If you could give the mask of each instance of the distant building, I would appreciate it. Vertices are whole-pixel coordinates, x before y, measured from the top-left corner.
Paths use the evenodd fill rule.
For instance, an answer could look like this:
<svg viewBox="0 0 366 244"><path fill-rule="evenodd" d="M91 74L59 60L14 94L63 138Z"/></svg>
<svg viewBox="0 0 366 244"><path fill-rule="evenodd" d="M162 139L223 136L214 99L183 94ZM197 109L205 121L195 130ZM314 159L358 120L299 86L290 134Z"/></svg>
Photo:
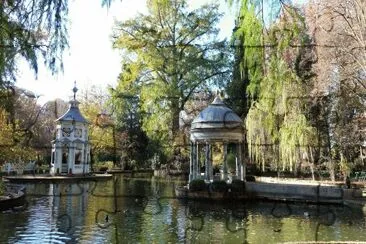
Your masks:
<svg viewBox="0 0 366 244"><path fill-rule="evenodd" d="M69 102L70 104L69 108L66 113L56 120L57 123L56 128L56 138L52 142L51 168L50 172L52 175L59 174L85 174L90 172L90 145L88 139L88 122L82 115L78 107L79 103L76 99L76 94L78 90L75 83L73 90L74 95L73 99Z"/></svg>

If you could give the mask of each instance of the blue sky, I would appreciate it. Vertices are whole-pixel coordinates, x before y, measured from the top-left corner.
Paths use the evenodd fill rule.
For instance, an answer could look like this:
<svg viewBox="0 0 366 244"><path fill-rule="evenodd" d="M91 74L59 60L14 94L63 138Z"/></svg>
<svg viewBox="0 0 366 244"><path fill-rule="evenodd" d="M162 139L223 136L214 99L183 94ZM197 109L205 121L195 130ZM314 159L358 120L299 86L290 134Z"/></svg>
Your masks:
<svg viewBox="0 0 366 244"><path fill-rule="evenodd" d="M99 0L72 0L69 7L70 21L69 35L70 37L70 48L64 52L64 72L54 76L43 66L39 67L38 79L35 79L34 75L25 62L21 61L19 69L19 74L16 85L29 90L41 96L38 101L41 104L53 99L58 98L69 100L72 95L72 90L75 80L79 89L85 89L94 85L105 87L116 84L117 77L120 71L120 58L118 50L112 50L111 34L114 20L125 20L131 18L138 12L146 12L145 0L115 0L110 9L102 8ZM231 33L234 23L234 17L228 9L223 0L221 0L221 11L225 11L225 15L222 19L219 25L221 37L229 37ZM195 7L210 0L189 0L190 6Z"/></svg>

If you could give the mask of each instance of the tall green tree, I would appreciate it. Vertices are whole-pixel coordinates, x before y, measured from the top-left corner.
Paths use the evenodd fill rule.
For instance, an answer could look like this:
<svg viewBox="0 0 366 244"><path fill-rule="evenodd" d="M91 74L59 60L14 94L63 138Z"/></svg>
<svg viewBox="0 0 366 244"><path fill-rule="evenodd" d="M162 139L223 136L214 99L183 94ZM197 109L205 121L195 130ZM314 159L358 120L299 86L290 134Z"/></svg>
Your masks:
<svg viewBox="0 0 366 244"><path fill-rule="evenodd" d="M122 164L125 168L132 167L145 167L152 152L157 153L157 150L152 150L153 142L149 140L146 134L142 129L142 115L140 112L140 98L130 91L130 93L121 93L112 88L110 91L112 95L111 103L114 111L115 111L116 126L117 130L126 136L120 141L119 146L122 152L121 158Z"/></svg>
<svg viewBox="0 0 366 244"><path fill-rule="evenodd" d="M229 97L227 102L234 111L240 116L245 117L248 111L250 104L251 97L253 101L257 95L258 89L258 85L263 75L263 52L261 45L263 34L263 24L256 15L255 5L248 3L242 3L233 32L231 44L234 48L235 55L233 71L233 79L227 86L226 91Z"/></svg>
<svg viewBox="0 0 366 244"><path fill-rule="evenodd" d="M139 97L141 110L144 114L142 121L143 128L151 139L158 141L170 148L179 130L179 113L194 93L207 90L214 85L224 85L230 72L230 56L227 50L226 42L217 40L218 29L216 25L221 16L218 11L218 5L212 4L207 4L189 12L186 0L153 0L148 2L149 13L145 15L141 14L135 18L116 25L114 47L123 50L123 63L118 85L116 91L123 93L131 93Z"/></svg>
<svg viewBox="0 0 366 244"><path fill-rule="evenodd" d="M309 122L307 115L307 100L301 97L309 91L308 83L312 73L306 65L307 51L302 47L308 40L306 30L301 12L292 6L280 1L241 1L241 8L233 36L237 43L238 60L234 72L234 79L228 90L229 97L239 97L241 93L231 87L242 87L242 106L246 104L247 108L243 115L246 116L246 122L248 149L250 158L261 166L263 171L269 165L272 169L281 170L287 169L296 171L305 153L310 155L309 144L314 141L314 129ZM263 13L265 4L271 11L268 16ZM271 23L271 19L276 21Z"/></svg>

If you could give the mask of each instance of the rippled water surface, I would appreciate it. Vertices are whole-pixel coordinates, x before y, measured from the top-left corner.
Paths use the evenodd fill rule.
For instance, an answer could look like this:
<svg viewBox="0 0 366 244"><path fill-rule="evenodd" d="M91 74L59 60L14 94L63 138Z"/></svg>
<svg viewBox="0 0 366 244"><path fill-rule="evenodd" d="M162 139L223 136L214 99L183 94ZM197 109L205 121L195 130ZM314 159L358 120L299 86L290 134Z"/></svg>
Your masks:
<svg viewBox="0 0 366 244"><path fill-rule="evenodd" d="M366 241L366 226L365 215L362 209L343 206L298 204L267 202L240 202L230 201L226 204L209 201L184 201L174 198L174 186L186 183L176 180L151 177L147 178L134 178L123 176L114 176L113 180L97 182L50 184L27 184L27 206L9 211L0 212L0 243L245 243L277 243L303 241Z"/></svg>

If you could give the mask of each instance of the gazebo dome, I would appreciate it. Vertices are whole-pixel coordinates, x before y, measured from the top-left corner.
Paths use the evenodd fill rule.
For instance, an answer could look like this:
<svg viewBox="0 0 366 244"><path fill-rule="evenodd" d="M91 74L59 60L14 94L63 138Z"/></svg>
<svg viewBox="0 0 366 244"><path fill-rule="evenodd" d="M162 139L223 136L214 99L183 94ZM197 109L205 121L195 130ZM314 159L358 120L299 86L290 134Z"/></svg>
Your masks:
<svg viewBox="0 0 366 244"><path fill-rule="evenodd" d="M206 108L202 111L199 114L193 121L191 127L191 141L201 140L234 141L243 141L243 123L242 119L223 103L223 101L217 96L212 103Z"/></svg>

